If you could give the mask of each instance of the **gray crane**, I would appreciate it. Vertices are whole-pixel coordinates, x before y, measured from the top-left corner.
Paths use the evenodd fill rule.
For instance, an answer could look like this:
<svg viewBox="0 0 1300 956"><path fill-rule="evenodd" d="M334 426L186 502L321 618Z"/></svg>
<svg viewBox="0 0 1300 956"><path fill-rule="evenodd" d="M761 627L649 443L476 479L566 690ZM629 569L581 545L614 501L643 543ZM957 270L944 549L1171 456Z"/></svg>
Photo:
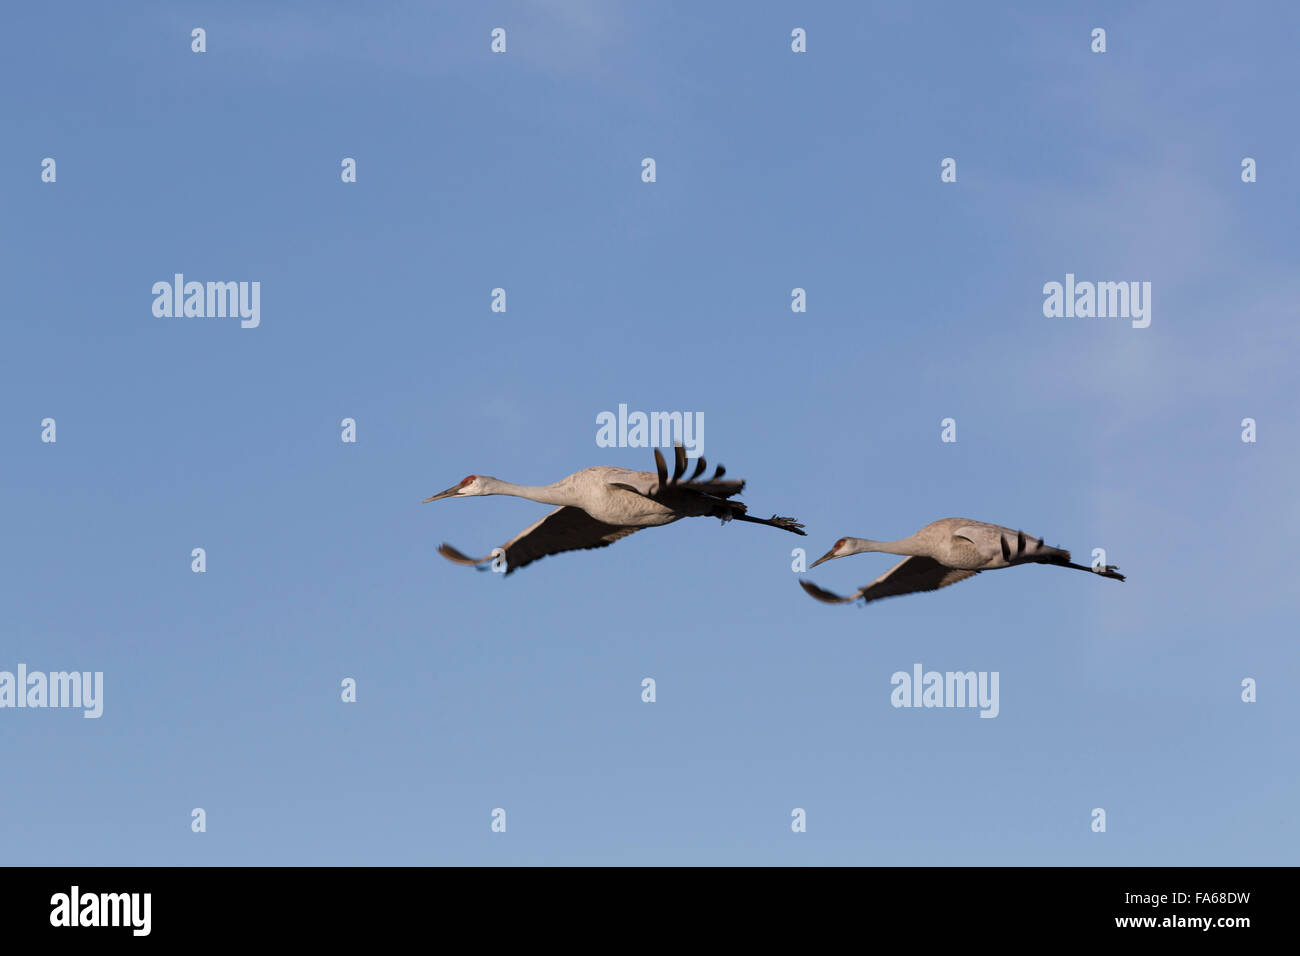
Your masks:
<svg viewBox="0 0 1300 956"><path fill-rule="evenodd" d="M767 519L748 516L745 504L730 500L744 489L744 481L722 479L726 469L719 465L711 477L699 480L708 465L701 456L689 478L682 479L688 463L682 446L675 447L675 469L670 478L663 455L655 448L656 473L643 472L608 466L595 466L580 470L552 484L541 486L521 486L484 475L469 475L458 484L423 500L428 502L446 498L491 495L508 495L559 506L536 523L529 526L492 554L478 558L469 557L444 542L437 550L447 559L460 564L481 567L503 553L507 574L548 555L569 551L605 547L641 529L669 524L685 517L713 517L771 526L804 536L803 525L792 518L776 516Z"/></svg>
<svg viewBox="0 0 1300 956"><path fill-rule="evenodd" d="M800 584L809 595L826 603L850 603L863 598L865 603L883 598L939 589L974 576L983 571L1034 563L1060 566L1097 574L1103 577L1124 581L1116 566L1106 566L1103 570L1072 563L1069 551L1045 545L1042 540L1006 527L962 518L947 518L928 524L910 537L888 542L849 537L840 538L828 553L813 563L811 568L832 559L860 553L879 552L908 556L879 578L847 596L840 596L801 579Z"/></svg>

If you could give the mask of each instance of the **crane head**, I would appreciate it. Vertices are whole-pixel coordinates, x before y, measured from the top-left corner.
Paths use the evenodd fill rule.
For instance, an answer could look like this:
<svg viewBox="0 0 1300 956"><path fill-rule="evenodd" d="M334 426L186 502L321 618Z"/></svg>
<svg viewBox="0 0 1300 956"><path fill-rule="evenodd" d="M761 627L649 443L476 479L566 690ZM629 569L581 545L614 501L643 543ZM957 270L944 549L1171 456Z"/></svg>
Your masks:
<svg viewBox="0 0 1300 956"><path fill-rule="evenodd" d="M423 500L424 503L450 497L479 495L485 493L480 484L480 476L474 475L469 475L456 485L430 497Z"/></svg>
<svg viewBox="0 0 1300 956"><path fill-rule="evenodd" d="M846 556L852 552L849 547L850 541L846 538L842 538L837 540L831 549L827 553L812 564L810 569L826 561L836 558Z"/></svg>

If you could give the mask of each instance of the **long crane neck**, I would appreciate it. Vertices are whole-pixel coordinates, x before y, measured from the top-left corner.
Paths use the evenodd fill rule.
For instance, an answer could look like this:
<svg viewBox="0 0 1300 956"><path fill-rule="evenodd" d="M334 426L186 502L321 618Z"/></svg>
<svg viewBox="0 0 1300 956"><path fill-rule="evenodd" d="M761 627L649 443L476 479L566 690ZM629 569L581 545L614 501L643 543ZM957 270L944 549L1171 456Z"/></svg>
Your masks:
<svg viewBox="0 0 1300 956"><path fill-rule="evenodd" d="M855 550L859 552L879 552L898 555L913 556L928 556L929 549L916 539L915 535L893 541L876 541L868 539L858 539Z"/></svg>
<svg viewBox="0 0 1300 956"><path fill-rule="evenodd" d="M576 504L571 488L557 485L535 486L520 485L496 479L484 479L488 494L515 496L542 503L565 506Z"/></svg>

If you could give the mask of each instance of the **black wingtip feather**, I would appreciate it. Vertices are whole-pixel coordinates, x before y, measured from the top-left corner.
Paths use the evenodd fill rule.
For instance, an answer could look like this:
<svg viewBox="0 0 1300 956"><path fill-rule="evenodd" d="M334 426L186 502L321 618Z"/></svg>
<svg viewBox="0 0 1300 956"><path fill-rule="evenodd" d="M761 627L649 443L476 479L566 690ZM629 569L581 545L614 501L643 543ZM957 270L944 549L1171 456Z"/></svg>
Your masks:
<svg viewBox="0 0 1300 956"><path fill-rule="evenodd" d="M686 470L687 461L683 446L679 444L674 445L675 463L672 480L675 484L679 480Z"/></svg>

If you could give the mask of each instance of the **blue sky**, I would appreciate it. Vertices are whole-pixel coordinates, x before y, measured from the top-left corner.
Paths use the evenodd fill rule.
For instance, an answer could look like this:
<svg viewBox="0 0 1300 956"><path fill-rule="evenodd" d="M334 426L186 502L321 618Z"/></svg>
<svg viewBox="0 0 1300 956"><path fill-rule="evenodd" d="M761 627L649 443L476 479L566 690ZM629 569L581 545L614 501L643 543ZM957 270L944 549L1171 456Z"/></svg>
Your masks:
<svg viewBox="0 0 1300 956"><path fill-rule="evenodd" d="M1295 633L1297 261L1296 8L1285 3L971 7L852 4L551 3L395 4L68 4L8 10L0 36L5 310L0 389L4 495L0 669L103 671L105 712L0 709L0 860L20 864L1295 864L1300 843ZM753 513L797 515L809 537L703 518L641 533L606 550L552 557L506 578L448 564L438 543L482 555L543 514L544 506L507 498L419 503L471 472L537 485L593 464L649 468L649 449L597 447L596 415L619 406L703 413L706 457L745 479ZM1036 566L987 575L938 593L837 609L812 602L796 584L791 548L819 556L842 534L891 540L950 514L1021 527L1084 558L1102 546L1128 583ZM1000 673L1000 713L890 707L891 674L923 667ZM180 271L193 280L261 282L261 323L153 316L151 285ZM1152 283L1152 321L1044 317L1042 286L1065 277ZM807 578L843 594L881 574L893 559L866 554L818 567ZM958 182L939 182L942 158L957 159ZM507 53L489 52L492 28L507 29ZM1107 29L1107 53L1089 52L1092 28ZM357 159L358 182L340 182L342 157ZM207 53L191 53L191 28L207 29ZM792 28L807 30L808 53L790 52ZM508 312L489 311L494 287L507 289ZM792 288L807 289L807 313L790 311ZM342 678L357 680L357 703L340 702ZM1257 160L1258 182L1241 182L1242 157ZM357 443L340 441L342 418L357 420ZM1242 679L1258 681L1258 702L1240 701ZM190 572L192 548L206 549L207 572ZM42 158L57 160L57 182L41 182ZM657 182L641 182L642 158L657 160ZM57 443L41 442L42 419L56 419Z"/></svg>

